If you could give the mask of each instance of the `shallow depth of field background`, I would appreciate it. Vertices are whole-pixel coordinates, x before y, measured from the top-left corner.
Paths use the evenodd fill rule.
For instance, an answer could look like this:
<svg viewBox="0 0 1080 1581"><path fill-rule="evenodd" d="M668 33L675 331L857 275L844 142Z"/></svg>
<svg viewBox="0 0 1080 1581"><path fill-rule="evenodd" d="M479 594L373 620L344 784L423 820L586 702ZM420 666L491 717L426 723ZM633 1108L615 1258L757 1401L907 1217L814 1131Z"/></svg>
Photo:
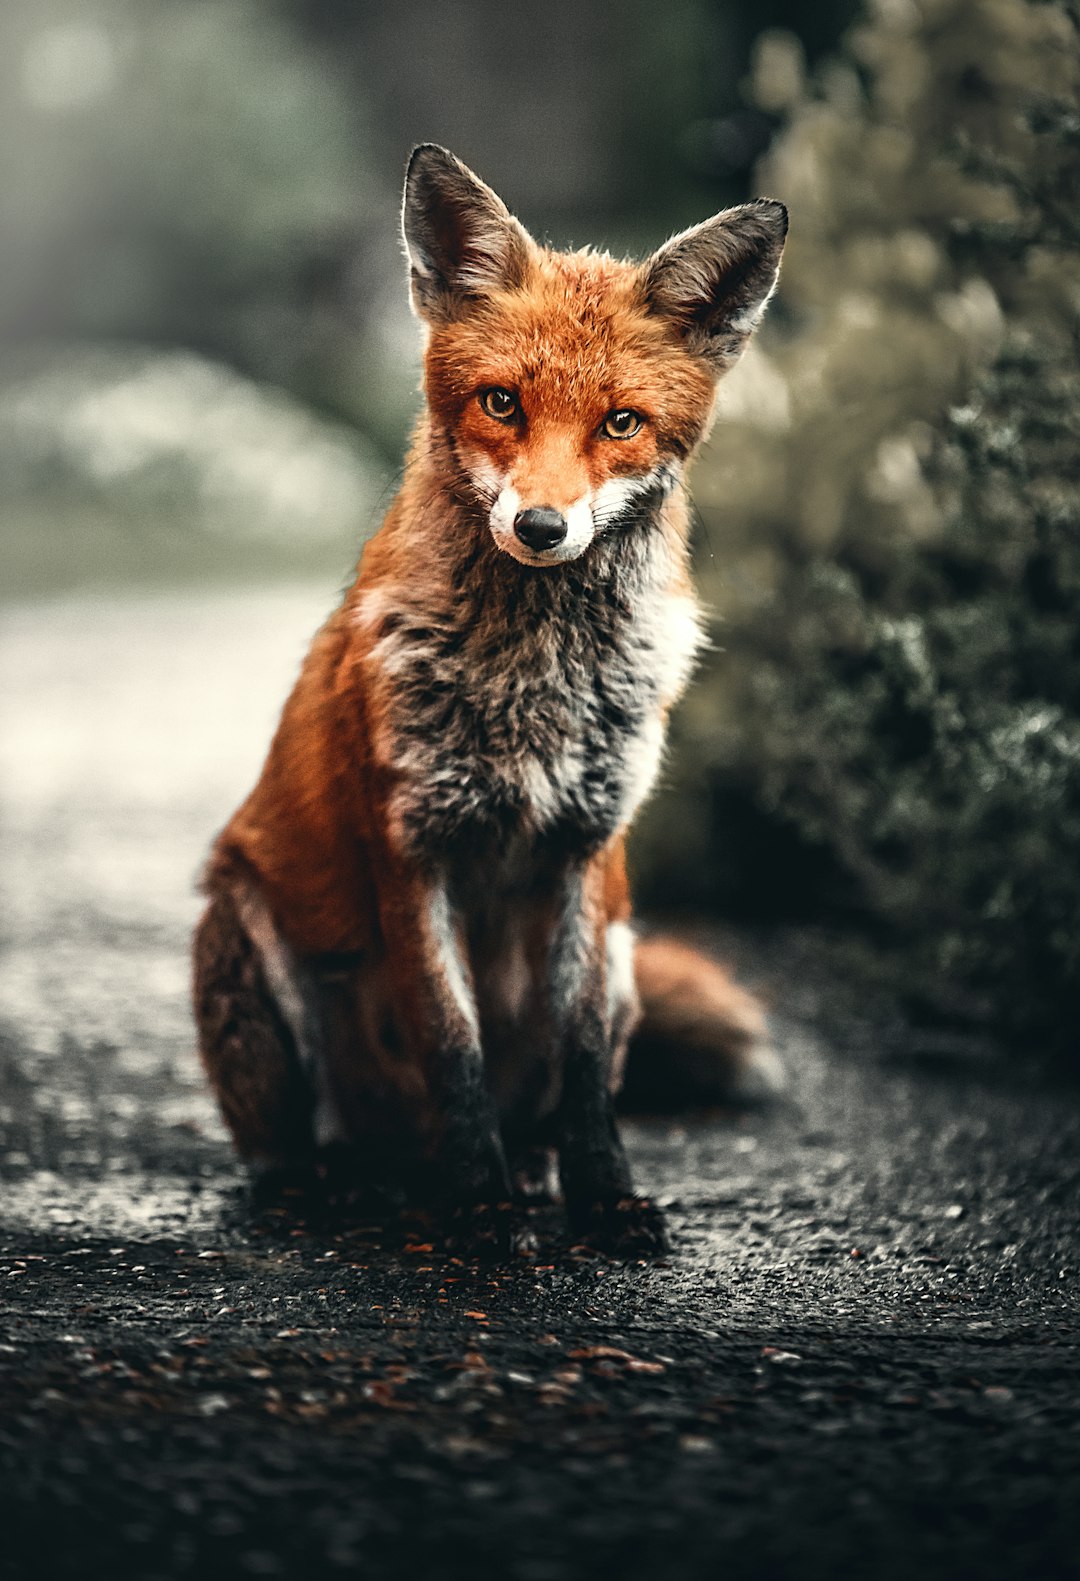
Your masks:
<svg viewBox="0 0 1080 1581"><path fill-rule="evenodd" d="M849 966L900 992L910 1013L1006 1036L1031 1053L1072 1049L1080 997L1080 521L1080 131L1077 8L1064 0L830 0L550 2L538 11L483 0L353 4L331 0L9 0L0 13L0 686L0 759L10 784L7 842L41 850L58 785L82 810L68 876L122 932L129 889L163 910L255 769L289 676L386 505L417 403L418 339L409 316L397 228L400 177L413 142L444 141L491 182L532 230L556 243L644 253L671 232L757 192L786 200L793 225L781 290L759 342L725 386L717 429L694 474L699 581L716 619L713 650L678 719L666 784L641 827L634 857L645 902L756 924L821 924L861 943ZM95 788L108 784L133 806L125 870L91 871ZM149 812L164 785L191 810L167 862ZM31 994L26 959L5 978L15 996ZM29 856L7 879L30 893Z"/></svg>

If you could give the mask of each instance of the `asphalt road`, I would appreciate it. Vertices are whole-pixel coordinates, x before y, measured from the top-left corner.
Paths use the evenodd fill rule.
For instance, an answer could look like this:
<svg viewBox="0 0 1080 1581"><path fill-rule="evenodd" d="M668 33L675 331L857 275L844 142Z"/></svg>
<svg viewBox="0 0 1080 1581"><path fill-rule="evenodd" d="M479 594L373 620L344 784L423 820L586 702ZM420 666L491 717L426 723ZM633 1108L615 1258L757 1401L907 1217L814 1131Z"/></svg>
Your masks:
<svg viewBox="0 0 1080 1581"><path fill-rule="evenodd" d="M446 1257L421 1220L380 1224L360 1209L330 1215L300 1198L273 1212L253 1212L193 1059L185 950L197 906L192 883L207 840L254 774L283 692L328 595L308 588L290 592L76 600L4 610L0 635L0 1019L0 1573L22 1576L482 1576L548 1581L610 1572L625 1577L1043 1577L1080 1573L1080 1359L1078 1355L1080 1112L1075 1096L971 1055L945 1061L914 1038L830 1019L806 941L727 939L747 978L767 991L791 1087L774 1109L628 1122L639 1179L667 1203L676 1249L663 1265L622 1267L567 1243L554 1213L538 1216L543 1252L535 1264L500 1270Z"/></svg>

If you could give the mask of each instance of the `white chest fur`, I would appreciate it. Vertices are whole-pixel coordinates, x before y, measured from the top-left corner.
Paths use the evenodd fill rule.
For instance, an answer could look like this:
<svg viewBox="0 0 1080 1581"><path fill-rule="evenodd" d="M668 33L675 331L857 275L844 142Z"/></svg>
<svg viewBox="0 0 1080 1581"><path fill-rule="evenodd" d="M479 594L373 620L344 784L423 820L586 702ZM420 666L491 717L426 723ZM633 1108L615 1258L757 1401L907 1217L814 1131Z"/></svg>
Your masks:
<svg viewBox="0 0 1080 1581"><path fill-rule="evenodd" d="M659 550L642 558L633 575L568 583L564 572L525 571L526 578L564 577L562 584L537 582L499 610L474 599L436 600L404 588L362 595L356 618L374 637L368 660L385 703L376 756L397 778L391 811L407 843L433 849L461 839L506 840L525 831L562 834L587 848L601 845L628 823L654 784L662 758L665 710L684 688L701 640L697 606L686 593L672 593Z"/></svg>

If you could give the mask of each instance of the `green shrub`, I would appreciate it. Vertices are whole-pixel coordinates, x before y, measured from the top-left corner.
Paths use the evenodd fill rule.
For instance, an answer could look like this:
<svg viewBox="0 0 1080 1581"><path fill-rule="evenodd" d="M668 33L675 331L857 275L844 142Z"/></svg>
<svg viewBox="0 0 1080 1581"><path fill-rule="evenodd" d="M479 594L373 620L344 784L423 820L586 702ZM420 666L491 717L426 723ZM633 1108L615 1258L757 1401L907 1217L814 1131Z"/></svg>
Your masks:
<svg viewBox="0 0 1080 1581"><path fill-rule="evenodd" d="M645 835L644 864L654 895L684 890L714 902L754 891L755 872L732 857L730 809L753 830L752 863L773 847L799 881L821 883L889 932L893 958L908 984L939 1000L965 995L1005 1029L1076 1037L1073 1013L1080 995L1080 103L1076 7L1015 0L882 0L837 61L808 89L789 40L764 39L754 83L762 103L785 102L788 122L760 175L760 188L789 202L793 228L779 311L756 361L734 375L729 410L694 481L708 544L701 579L720 620L706 680L681 718L673 791L680 816L661 805ZM796 897L774 869L769 904L809 908L821 895ZM700 874L721 875L709 893Z"/></svg>

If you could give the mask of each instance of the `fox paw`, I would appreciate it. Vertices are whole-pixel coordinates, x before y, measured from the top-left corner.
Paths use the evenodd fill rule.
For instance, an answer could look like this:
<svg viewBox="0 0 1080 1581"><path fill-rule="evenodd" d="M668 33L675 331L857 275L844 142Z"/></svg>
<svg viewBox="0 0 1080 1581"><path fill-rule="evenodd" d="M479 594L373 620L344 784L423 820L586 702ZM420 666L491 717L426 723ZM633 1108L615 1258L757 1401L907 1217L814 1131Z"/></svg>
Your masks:
<svg viewBox="0 0 1080 1581"><path fill-rule="evenodd" d="M576 1217L577 1223L590 1243L618 1258L631 1260L665 1255L671 1250L663 1214L654 1202L646 1198L627 1196L615 1200L594 1202Z"/></svg>
<svg viewBox="0 0 1080 1581"><path fill-rule="evenodd" d="M447 1223L447 1243L452 1250L465 1255L497 1260L535 1256L537 1249L536 1237L518 1208L510 1201L491 1203L474 1203L461 1206L453 1211Z"/></svg>

